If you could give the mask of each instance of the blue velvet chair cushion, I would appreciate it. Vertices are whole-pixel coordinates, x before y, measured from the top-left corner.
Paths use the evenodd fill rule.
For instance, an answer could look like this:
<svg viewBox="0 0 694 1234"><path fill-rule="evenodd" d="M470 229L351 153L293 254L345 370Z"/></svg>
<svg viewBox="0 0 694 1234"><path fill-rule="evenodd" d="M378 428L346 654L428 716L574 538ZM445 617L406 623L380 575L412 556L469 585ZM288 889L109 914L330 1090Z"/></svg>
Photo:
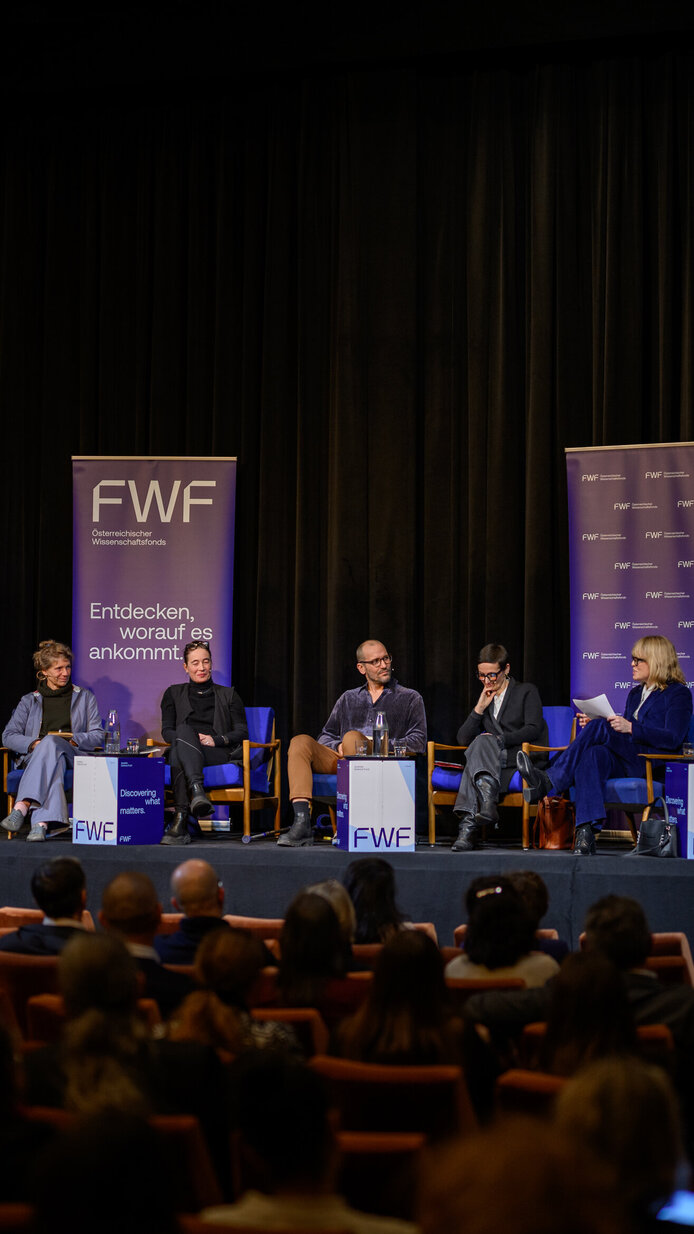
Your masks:
<svg viewBox="0 0 694 1234"><path fill-rule="evenodd" d="M16 797L18 787L23 773L21 769L16 769L9 772L7 778L7 790L10 795ZM64 787L66 791L71 791L73 783L73 772L70 768L66 773L64 779Z"/></svg>
<svg viewBox="0 0 694 1234"><path fill-rule="evenodd" d="M432 776L432 789L439 790L457 792L459 788L462 776L461 772L435 766ZM513 793L522 791L522 780L520 774L516 769L513 774L507 792Z"/></svg>
<svg viewBox="0 0 694 1234"><path fill-rule="evenodd" d="M243 767L236 763L224 763L204 768L203 778L206 789L243 787ZM274 710L268 707L246 707L245 711L250 741L265 743L271 741L274 719ZM261 749L251 750L251 791L266 794L270 791L268 776L268 751ZM165 784L170 787L171 779L170 766L165 767Z"/></svg>

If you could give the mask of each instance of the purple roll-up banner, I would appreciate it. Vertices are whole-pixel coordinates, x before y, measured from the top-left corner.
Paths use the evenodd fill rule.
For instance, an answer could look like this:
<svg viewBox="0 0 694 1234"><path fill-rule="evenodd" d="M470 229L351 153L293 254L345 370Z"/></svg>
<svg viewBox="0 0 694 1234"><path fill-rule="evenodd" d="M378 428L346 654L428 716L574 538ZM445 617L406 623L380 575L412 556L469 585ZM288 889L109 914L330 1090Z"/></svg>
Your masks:
<svg viewBox="0 0 694 1234"><path fill-rule="evenodd" d="M571 698L585 699L605 693L616 714L621 714L631 685L631 648L640 637L661 633L674 643L685 677L694 678L694 442L567 450L570 557Z"/></svg>
<svg viewBox="0 0 694 1234"><path fill-rule="evenodd" d="M119 711L122 746L131 737L160 736L161 725L160 698L168 685L186 680L182 662L185 643L199 638L211 643L214 679L221 684L231 684L231 661L236 460L232 458L73 457L73 675L76 682L95 691L103 718L113 706Z"/></svg>

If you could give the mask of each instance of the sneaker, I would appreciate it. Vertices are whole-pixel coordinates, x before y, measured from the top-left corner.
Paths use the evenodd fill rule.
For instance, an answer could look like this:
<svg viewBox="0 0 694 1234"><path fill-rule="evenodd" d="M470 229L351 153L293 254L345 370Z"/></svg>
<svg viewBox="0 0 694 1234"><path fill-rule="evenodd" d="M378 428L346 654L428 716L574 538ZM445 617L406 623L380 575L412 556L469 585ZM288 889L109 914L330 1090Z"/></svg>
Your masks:
<svg viewBox="0 0 694 1234"><path fill-rule="evenodd" d="M0 827L11 833L16 833L20 831L27 818L19 809L13 808L7 817L0 821Z"/></svg>
<svg viewBox="0 0 694 1234"><path fill-rule="evenodd" d="M27 838L27 842L38 842L46 840L46 827L39 823L32 823Z"/></svg>

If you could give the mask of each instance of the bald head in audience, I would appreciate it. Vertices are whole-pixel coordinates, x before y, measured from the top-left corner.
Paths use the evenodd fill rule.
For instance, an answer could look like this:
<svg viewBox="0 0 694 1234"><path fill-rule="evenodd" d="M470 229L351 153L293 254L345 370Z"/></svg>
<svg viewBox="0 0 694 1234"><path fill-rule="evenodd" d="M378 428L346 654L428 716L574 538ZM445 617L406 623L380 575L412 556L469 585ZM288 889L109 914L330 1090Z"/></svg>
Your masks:
<svg viewBox="0 0 694 1234"><path fill-rule="evenodd" d="M182 863L175 869L171 878L171 902L175 910L181 912L187 917L221 917L223 913L224 899L224 890L214 868L207 862L200 859L191 859Z"/></svg>
<svg viewBox="0 0 694 1234"><path fill-rule="evenodd" d="M161 918L161 908L153 882L148 876L138 871L126 871L114 877L104 889L99 919L104 929L116 933L131 942L151 945Z"/></svg>

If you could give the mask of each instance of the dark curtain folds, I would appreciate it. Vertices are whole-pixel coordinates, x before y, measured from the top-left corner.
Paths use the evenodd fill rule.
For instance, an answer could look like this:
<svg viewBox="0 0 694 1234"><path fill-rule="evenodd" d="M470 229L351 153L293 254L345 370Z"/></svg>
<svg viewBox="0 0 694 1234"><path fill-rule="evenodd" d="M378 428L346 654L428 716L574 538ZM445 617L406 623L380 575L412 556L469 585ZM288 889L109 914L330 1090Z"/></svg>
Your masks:
<svg viewBox="0 0 694 1234"><path fill-rule="evenodd" d="M489 637L507 643L515 675L535 681L548 704L567 699L569 635L565 447L692 438L694 56L662 47L606 56L595 50L460 68L446 63L276 74L231 85L150 96L12 99L0 120L0 403L5 462L1 504L7 553L3 646L10 651L3 716L31 682L30 655L40 637L71 637L71 454L217 454L239 456L233 673L244 700L275 705L282 735L319 729L337 693L354 682L353 650L365 635L380 637L392 648L399 677L424 692L432 734L450 740L474 698L476 651Z"/></svg>

